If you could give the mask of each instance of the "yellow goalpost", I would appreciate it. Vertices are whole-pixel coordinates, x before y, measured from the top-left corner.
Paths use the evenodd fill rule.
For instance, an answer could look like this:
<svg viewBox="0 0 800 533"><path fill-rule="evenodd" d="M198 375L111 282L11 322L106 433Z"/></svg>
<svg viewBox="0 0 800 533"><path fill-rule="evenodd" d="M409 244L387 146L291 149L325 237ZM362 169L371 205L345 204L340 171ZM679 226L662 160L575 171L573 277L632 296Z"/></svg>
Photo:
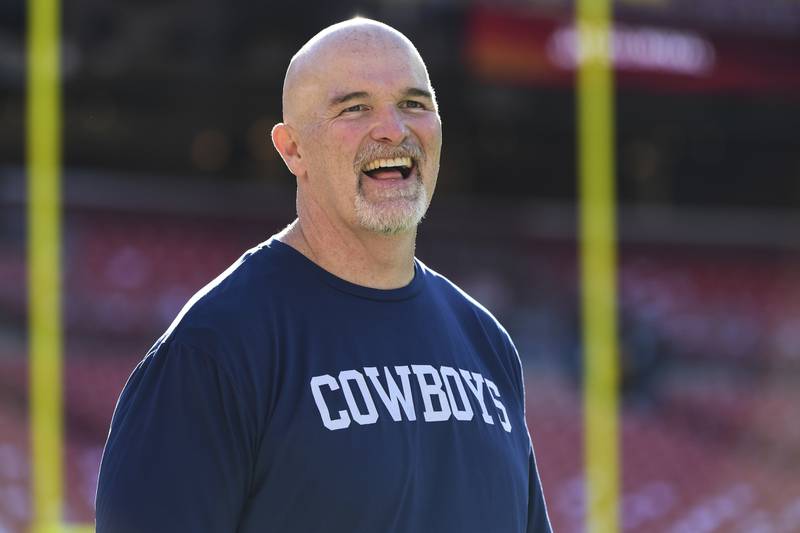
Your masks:
<svg viewBox="0 0 800 533"><path fill-rule="evenodd" d="M63 342L61 307L61 174L62 126L60 64L60 0L28 0L26 111L27 218L28 311L31 469L32 532L37 533L88 533L95 529L90 525L71 525L63 523L63 497L64 475L63 454L64 434L62 394Z"/></svg>
<svg viewBox="0 0 800 533"><path fill-rule="evenodd" d="M31 446L33 531L39 533L59 531L61 527L63 478L62 354L60 254L61 250L60 191L61 128L59 46L59 0L28 0L28 56L26 114L27 138L27 258L28 262L30 419Z"/></svg>
<svg viewBox="0 0 800 533"><path fill-rule="evenodd" d="M611 63L611 0L578 0L575 8L579 36L577 90L579 197L579 237L582 322L583 326L584 454L586 479L587 531L594 533L614 533L619 531L619 400L618 396L619 368L617 330L617 292L615 198L613 75Z"/></svg>
<svg viewBox="0 0 800 533"><path fill-rule="evenodd" d="M26 111L27 214L28 313L30 412L32 530L36 533L85 533L95 530L91 525L68 525L63 522L63 497L64 475L63 454L64 432L62 396L62 353L63 339L61 309L61 152L60 9L59 0L28 0Z"/></svg>

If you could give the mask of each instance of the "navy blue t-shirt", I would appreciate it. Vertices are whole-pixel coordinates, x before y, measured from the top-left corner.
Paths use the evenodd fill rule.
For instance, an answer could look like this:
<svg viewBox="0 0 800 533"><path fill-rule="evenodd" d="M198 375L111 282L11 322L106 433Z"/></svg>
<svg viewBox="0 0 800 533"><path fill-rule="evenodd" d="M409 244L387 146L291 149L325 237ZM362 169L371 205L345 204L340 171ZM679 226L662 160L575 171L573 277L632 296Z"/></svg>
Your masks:
<svg viewBox="0 0 800 533"><path fill-rule="evenodd" d="M249 252L193 298L135 369L118 400L103 457L96 500L98 533L160 532L321 533L534 533L551 531L524 416L524 390L519 358L507 333L487 311L450 282L416 260L413 282L399 289L379 290L355 285L330 274L287 245L272 239Z"/></svg>

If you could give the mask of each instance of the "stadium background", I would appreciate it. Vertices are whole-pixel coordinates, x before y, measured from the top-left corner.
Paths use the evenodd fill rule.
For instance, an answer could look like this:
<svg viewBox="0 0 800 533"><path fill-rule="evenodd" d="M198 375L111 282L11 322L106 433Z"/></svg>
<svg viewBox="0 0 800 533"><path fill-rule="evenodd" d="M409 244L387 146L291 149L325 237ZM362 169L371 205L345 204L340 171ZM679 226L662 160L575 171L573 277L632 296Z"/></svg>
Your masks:
<svg viewBox="0 0 800 533"><path fill-rule="evenodd" d="M212 0L128 1L71 0L63 6L64 156L63 184L65 520L90 524L98 461L116 398L128 374L188 297L246 250L284 226L293 216L293 182L268 141L268 130L279 119L280 85L289 56L321 27L357 14L378 18L409 34L427 61L441 103L445 140L438 194L420 232L418 256L462 285L497 315L515 338L526 368L529 419L554 528L560 532L581 531L585 517L576 228L576 145L572 5L562 0L464 2L452 0L307 1L302 4ZM615 3L616 125L621 386L621 530L653 532L800 532L800 135L800 3L788 0L621 0ZM0 532L24 531L31 520L25 214L25 4L2 2L0 14Z"/></svg>

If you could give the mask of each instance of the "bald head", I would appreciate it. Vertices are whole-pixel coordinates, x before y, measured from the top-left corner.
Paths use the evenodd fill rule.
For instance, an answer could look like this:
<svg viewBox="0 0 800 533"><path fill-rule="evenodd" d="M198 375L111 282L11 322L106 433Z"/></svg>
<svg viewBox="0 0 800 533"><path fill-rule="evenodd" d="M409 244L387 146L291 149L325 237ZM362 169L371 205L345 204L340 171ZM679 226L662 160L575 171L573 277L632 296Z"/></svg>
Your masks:
<svg viewBox="0 0 800 533"><path fill-rule="evenodd" d="M412 42L404 35L390 26L370 19L356 18L326 27L306 43L291 59L284 81L282 99L284 122L301 128L310 118L308 114L313 111L313 105L320 96L328 96L319 93L331 90L330 81L338 75L347 74L340 69L349 67L351 63L377 56L395 57L399 56L404 57L424 78L425 85L430 86L427 70L421 57Z"/></svg>
<svg viewBox="0 0 800 533"><path fill-rule="evenodd" d="M382 23L365 19L355 19L328 27L306 43L292 59L286 74L283 93L283 121L272 128L272 141L291 173L297 177L297 208L300 221L318 220L347 231L367 231L390 235L412 231L421 218L433 193L438 174L441 145L441 123L426 67L413 44L398 31Z"/></svg>

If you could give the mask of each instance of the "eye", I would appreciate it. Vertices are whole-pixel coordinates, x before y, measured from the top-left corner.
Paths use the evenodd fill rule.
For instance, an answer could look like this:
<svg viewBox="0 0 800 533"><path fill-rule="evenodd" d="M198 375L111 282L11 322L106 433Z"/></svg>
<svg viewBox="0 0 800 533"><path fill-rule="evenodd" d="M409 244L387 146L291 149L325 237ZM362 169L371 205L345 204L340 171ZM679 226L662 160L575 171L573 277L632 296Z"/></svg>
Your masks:
<svg viewBox="0 0 800 533"><path fill-rule="evenodd" d="M351 113L362 111L364 111L368 109L366 105L364 104L357 104L346 108L342 110L340 114Z"/></svg>
<svg viewBox="0 0 800 533"><path fill-rule="evenodd" d="M427 106L423 103L418 101L410 100L406 100L400 103L400 108L419 109L427 109Z"/></svg>

